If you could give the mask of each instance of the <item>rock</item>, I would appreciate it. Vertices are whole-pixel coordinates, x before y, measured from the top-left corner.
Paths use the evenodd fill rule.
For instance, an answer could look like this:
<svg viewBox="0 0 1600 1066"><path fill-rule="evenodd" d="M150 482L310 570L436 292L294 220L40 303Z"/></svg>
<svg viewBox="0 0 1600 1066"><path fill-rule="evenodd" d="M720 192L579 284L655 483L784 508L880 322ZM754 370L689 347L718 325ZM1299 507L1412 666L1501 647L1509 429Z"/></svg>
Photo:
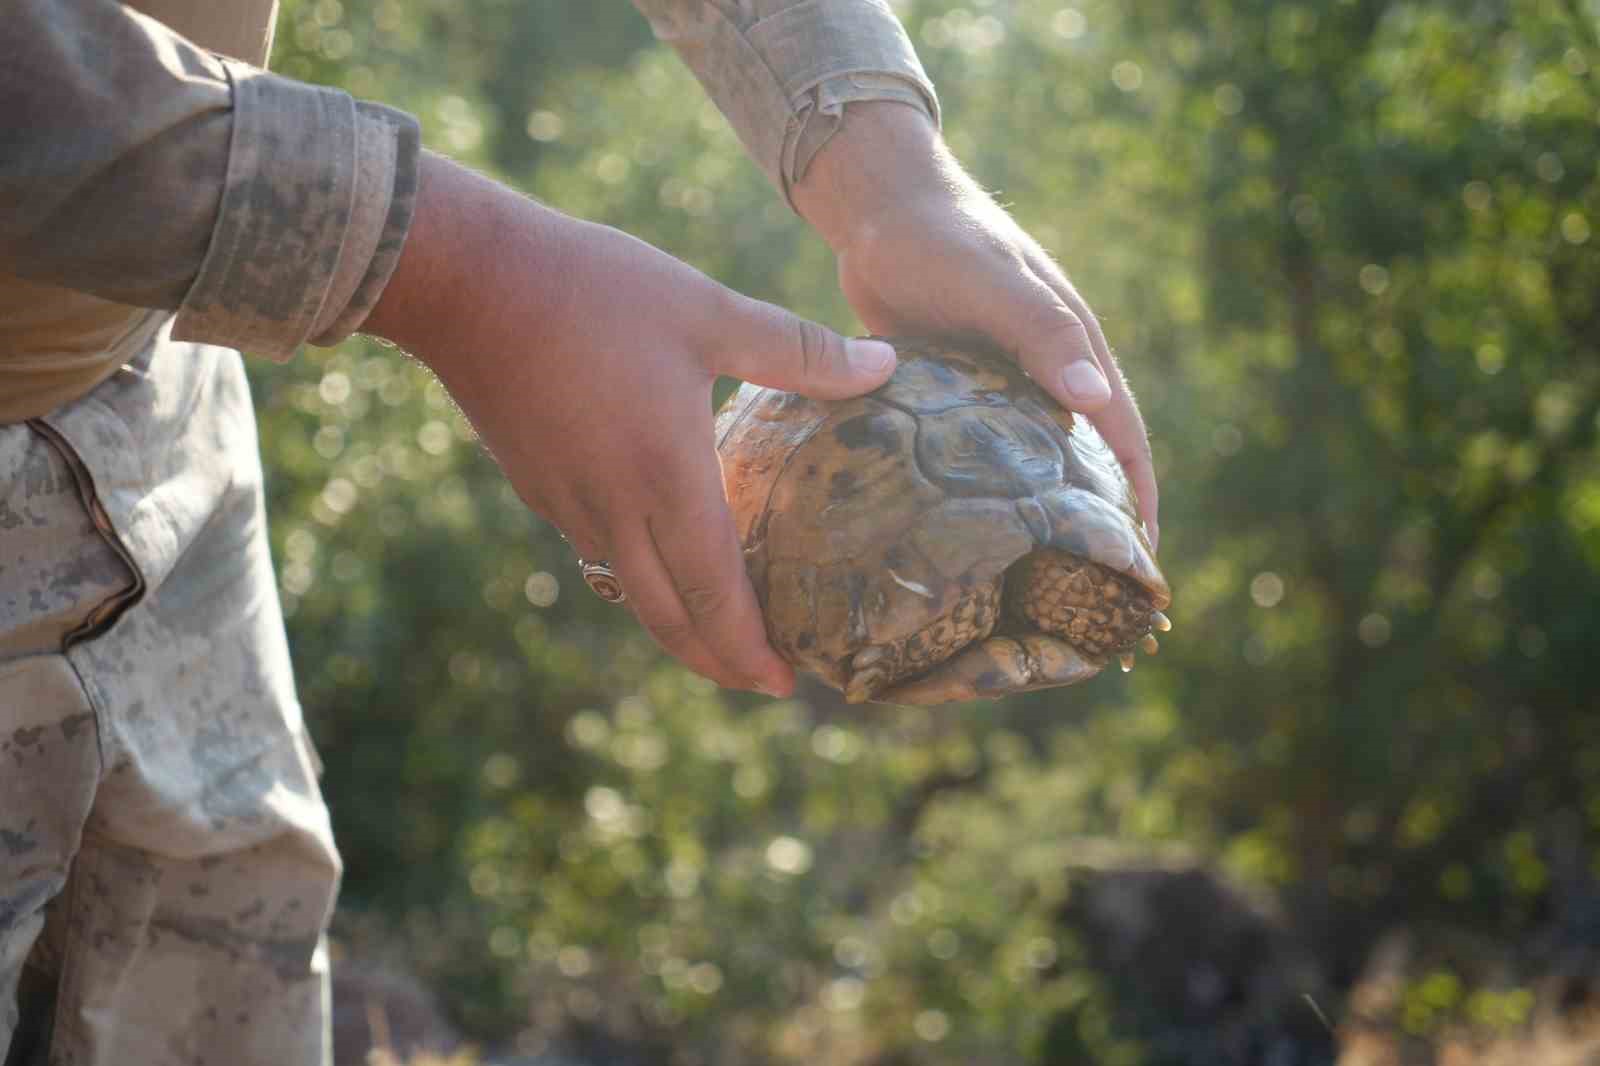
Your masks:
<svg viewBox="0 0 1600 1066"><path fill-rule="evenodd" d="M335 950L332 985L334 1066L370 1066L372 1051L387 1051L403 1064L424 1053L445 1058L463 1049L464 1041L442 1012L435 997L418 978L396 963L354 956L347 950Z"/></svg>
<svg viewBox="0 0 1600 1066"><path fill-rule="evenodd" d="M1150 1062L1178 1066L1325 1066L1335 1060L1334 1036L1320 1014L1329 998L1325 976L1293 935L1285 919L1270 900L1197 863L1188 860L1125 859L1074 869L1073 891L1062 917L1078 934L1095 968L1108 976L1120 1018L1118 1029L1145 1042Z"/></svg>

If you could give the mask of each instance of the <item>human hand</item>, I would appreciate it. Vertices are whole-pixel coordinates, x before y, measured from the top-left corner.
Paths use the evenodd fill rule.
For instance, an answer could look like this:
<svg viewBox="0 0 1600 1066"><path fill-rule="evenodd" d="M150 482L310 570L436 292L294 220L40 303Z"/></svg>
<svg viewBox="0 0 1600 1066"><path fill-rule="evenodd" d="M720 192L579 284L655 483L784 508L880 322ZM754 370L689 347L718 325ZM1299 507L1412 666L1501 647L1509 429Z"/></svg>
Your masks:
<svg viewBox="0 0 1600 1066"><path fill-rule="evenodd" d="M758 603L747 578L714 449L710 392L718 373L819 398L843 398L871 390L887 379L894 366L893 350L881 343L852 341L772 306L740 296L668 255L613 229L572 219L438 157L426 155L415 220L393 278L363 328L410 351L437 372L527 505L560 528L582 557L610 561L638 618L669 653L719 684L783 695L793 690L793 671L768 644Z"/></svg>
<svg viewBox="0 0 1600 1066"><path fill-rule="evenodd" d="M877 334L979 335L1000 346L1062 405L1089 417L1119 459L1136 493L1152 547L1158 542L1158 493L1145 426L1096 319L1059 267L964 171L942 143L933 125L920 111L892 101L849 104L843 126L818 153L791 192L795 206L834 248L843 292L865 325Z"/></svg>

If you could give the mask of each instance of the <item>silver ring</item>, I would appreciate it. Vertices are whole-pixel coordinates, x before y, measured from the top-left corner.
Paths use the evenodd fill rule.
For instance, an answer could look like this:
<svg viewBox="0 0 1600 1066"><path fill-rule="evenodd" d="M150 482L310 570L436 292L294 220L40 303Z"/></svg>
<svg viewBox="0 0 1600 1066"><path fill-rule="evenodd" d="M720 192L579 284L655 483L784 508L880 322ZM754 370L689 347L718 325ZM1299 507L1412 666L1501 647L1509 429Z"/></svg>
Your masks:
<svg viewBox="0 0 1600 1066"><path fill-rule="evenodd" d="M587 561L580 558L579 563L582 576L586 583L595 594L608 603L619 604L625 602L626 596L621 584L607 560Z"/></svg>

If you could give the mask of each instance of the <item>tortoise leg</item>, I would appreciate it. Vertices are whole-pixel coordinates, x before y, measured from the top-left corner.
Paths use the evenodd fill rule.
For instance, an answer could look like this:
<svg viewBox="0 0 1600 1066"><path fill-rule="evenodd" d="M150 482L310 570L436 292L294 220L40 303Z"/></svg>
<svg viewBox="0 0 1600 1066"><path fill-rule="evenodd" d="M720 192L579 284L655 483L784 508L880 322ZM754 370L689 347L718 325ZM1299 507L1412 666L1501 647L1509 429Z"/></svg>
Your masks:
<svg viewBox="0 0 1600 1066"><path fill-rule="evenodd" d="M1017 636L994 636L972 645L932 671L889 688L871 698L880 703L927 705L961 700L994 699L1017 692L1073 684L1095 675L1102 668L1062 641L1040 634Z"/></svg>
<svg viewBox="0 0 1600 1066"><path fill-rule="evenodd" d="M854 654L844 692L848 703L859 703L875 699L878 692L905 677L925 671L957 654L961 649L991 635L1000 615L1001 582L997 580L975 586L956 603L950 614L897 641L867 646Z"/></svg>

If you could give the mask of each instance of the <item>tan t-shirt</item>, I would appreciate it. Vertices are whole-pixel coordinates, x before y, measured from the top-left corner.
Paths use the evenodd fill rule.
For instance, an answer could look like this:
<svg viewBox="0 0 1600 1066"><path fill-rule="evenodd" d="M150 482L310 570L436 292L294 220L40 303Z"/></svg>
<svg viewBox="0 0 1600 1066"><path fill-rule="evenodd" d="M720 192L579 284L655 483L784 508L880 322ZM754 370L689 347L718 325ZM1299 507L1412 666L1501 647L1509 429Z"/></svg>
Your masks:
<svg viewBox="0 0 1600 1066"><path fill-rule="evenodd" d="M0 424L36 417L90 391L174 315L173 336L285 359L304 343L335 344L360 327L392 274L411 219L420 149L417 122L399 111L265 72L277 0L5 0L0 10L0 201ZM906 34L884 0L633 0L658 33L684 57L774 184L785 194L853 101L894 99L922 107L937 122L937 101Z"/></svg>
<svg viewBox="0 0 1600 1066"><path fill-rule="evenodd" d="M19 120L0 136L0 421L38 416L89 391L176 313L174 335L286 357L307 339L335 341L359 324L393 269L413 206L419 139L415 120L397 111L354 101L345 93L264 74L277 0L137 0L131 6L97 0L9 0L0 11L0 106Z"/></svg>
<svg viewBox="0 0 1600 1066"><path fill-rule="evenodd" d="M71 289L36 283L0 271L0 423L17 420L16 415L40 414L87 391L117 368L118 354L153 333L167 312L122 304ZM207 50L263 68L270 50L278 0L241 0L235 3L215 3L204 0L128 0L130 6L160 21Z"/></svg>

